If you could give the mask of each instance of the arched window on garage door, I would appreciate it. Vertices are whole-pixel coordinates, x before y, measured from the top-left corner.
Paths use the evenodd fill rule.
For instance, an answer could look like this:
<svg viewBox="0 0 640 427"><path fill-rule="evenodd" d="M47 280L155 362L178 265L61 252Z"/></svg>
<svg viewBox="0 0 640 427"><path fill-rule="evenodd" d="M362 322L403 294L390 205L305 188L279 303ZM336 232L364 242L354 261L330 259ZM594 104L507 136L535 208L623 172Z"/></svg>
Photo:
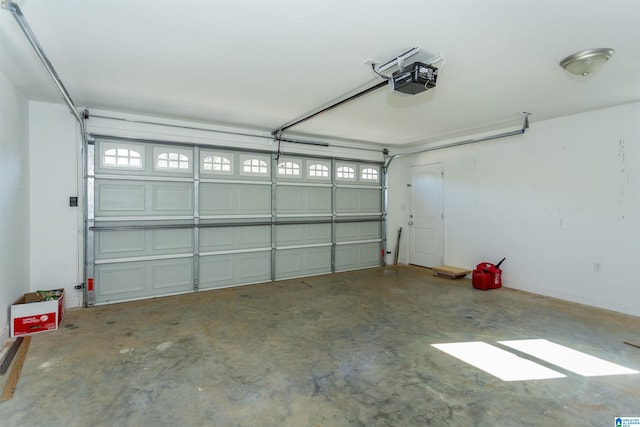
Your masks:
<svg viewBox="0 0 640 427"><path fill-rule="evenodd" d="M102 143L101 146L100 167L106 168L144 169L144 147L130 146L124 144L106 143Z"/></svg>
<svg viewBox="0 0 640 427"><path fill-rule="evenodd" d="M297 162L288 160L278 163L278 176L296 177L300 176L300 164Z"/></svg>
<svg viewBox="0 0 640 427"><path fill-rule="evenodd" d="M232 162L230 158L226 156L220 155L208 155L202 158L202 170L206 173L232 173Z"/></svg>
<svg viewBox="0 0 640 427"><path fill-rule="evenodd" d="M339 180L347 180L352 181L356 179L355 172L355 168L351 166L345 165L341 165L336 168L336 178Z"/></svg>
<svg viewBox="0 0 640 427"><path fill-rule="evenodd" d="M174 148L170 150L156 147L154 150L154 169L160 171L183 172L190 172L192 168L191 158L193 153L189 150L182 150Z"/></svg>
<svg viewBox="0 0 640 427"><path fill-rule="evenodd" d="M250 158L242 160L242 170L243 174L252 174L265 175L269 173L269 170L267 161L257 158Z"/></svg>
<svg viewBox="0 0 640 427"><path fill-rule="evenodd" d="M360 177L361 181L373 181L377 182L379 179L379 172L377 168L375 167L370 166L366 167L362 167Z"/></svg>
<svg viewBox="0 0 640 427"><path fill-rule="evenodd" d="M329 168L328 164L317 162L313 162L308 165L308 177L313 178L329 178Z"/></svg>

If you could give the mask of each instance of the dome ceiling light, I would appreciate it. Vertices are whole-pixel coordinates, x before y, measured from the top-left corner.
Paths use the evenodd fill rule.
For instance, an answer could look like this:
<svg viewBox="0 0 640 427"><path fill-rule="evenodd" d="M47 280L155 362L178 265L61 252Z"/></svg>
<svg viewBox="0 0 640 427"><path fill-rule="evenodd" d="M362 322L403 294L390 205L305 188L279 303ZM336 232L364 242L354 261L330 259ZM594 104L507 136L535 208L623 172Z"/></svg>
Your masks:
<svg viewBox="0 0 640 427"><path fill-rule="evenodd" d="M558 63L563 68L574 75L586 76L598 70L612 57L615 52L615 50L611 48L596 48L582 51L568 56Z"/></svg>

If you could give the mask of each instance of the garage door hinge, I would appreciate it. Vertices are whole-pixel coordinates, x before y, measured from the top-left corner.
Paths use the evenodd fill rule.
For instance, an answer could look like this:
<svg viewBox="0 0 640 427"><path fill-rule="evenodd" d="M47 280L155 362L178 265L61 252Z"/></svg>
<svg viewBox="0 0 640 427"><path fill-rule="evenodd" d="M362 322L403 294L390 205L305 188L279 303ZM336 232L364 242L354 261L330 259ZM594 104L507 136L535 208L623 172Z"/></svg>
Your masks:
<svg viewBox="0 0 640 427"><path fill-rule="evenodd" d="M85 284L84 283L80 283L82 284L79 284L75 286L74 287L75 290L80 290L85 288Z"/></svg>

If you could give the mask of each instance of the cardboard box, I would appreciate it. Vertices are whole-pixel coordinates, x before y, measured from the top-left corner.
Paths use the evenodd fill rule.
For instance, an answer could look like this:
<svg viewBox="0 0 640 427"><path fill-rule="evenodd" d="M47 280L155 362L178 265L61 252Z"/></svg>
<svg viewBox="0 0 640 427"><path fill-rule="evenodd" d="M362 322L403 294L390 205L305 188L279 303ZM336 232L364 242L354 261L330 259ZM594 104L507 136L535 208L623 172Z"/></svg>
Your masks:
<svg viewBox="0 0 640 427"><path fill-rule="evenodd" d="M11 317L10 321L11 337L15 337L23 335L28 335L44 331L57 330L62 320L64 312L64 289L58 289L45 292L60 292L59 298L53 300L41 301L41 294L37 292L26 294L10 307Z"/></svg>

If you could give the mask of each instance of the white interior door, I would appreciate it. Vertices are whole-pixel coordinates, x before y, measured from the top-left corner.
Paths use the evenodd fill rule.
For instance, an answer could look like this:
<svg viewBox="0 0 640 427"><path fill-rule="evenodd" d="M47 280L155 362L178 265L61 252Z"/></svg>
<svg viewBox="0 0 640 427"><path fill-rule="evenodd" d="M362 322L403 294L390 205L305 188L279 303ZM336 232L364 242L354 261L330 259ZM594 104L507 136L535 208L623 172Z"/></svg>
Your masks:
<svg viewBox="0 0 640 427"><path fill-rule="evenodd" d="M443 169L441 163L416 166L411 167L410 204L409 218L408 218L410 246L409 255L409 263L426 267L435 267L443 264L444 245L443 186Z"/></svg>

